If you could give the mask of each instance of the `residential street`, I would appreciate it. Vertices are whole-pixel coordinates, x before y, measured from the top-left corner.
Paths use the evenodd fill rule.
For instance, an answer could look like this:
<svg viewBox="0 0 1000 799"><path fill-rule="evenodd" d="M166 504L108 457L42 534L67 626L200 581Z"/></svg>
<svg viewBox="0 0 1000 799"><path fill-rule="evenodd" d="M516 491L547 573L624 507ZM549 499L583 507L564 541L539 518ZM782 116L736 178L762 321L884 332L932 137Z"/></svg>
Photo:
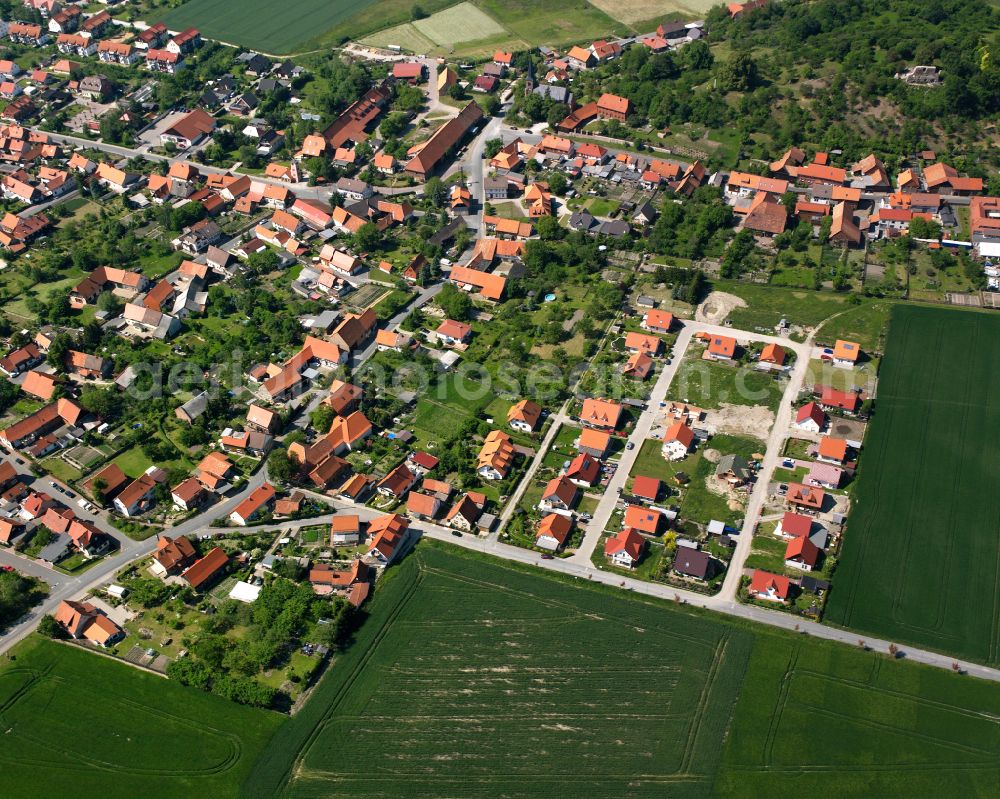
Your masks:
<svg viewBox="0 0 1000 799"><path fill-rule="evenodd" d="M490 536L494 540L498 537L499 533L507 523L517 508L524 493L531 484L538 469L562 425L569 419L565 414L570 402L568 399L552 417L551 423L524 475L499 516L497 528Z"/></svg>

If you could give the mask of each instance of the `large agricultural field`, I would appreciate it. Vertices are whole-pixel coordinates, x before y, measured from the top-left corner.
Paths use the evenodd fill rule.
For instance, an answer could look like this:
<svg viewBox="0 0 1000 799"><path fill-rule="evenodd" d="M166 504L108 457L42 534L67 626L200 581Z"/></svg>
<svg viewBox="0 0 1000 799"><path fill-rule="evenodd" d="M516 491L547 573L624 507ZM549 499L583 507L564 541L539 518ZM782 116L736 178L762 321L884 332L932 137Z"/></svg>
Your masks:
<svg viewBox="0 0 1000 799"><path fill-rule="evenodd" d="M443 55L481 56L492 54L497 48L524 49L541 44L555 45L604 37L616 33L628 33L631 29L618 23L586 0L554 0L544 3L537 3L530 0L511 0L505 3L498 0L467 1L437 12L424 19L383 29L361 39L364 43L383 48L393 44L413 53Z"/></svg>
<svg viewBox="0 0 1000 799"><path fill-rule="evenodd" d="M996 411L1000 388L1000 319L986 314L898 305L893 309L874 416L868 434L835 590L831 594L826 618L833 623L994 665L1000 664L1000 539L997 534L1000 499L995 480L1000 470L1000 412Z"/></svg>
<svg viewBox="0 0 1000 799"><path fill-rule="evenodd" d="M702 18L713 3L708 0L670 0L666 4L647 0L626 0L622 2L575 0L470 0L426 0L418 4L428 17L414 21L410 17L415 4L410 0L293 0L276 10L270 0L245 0L234 15L232 4L222 0L190 0L164 14L163 21L173 30L195 25L206 37L272 54L285 54L307 51L353 39L382 48L392 43L414 53L451 54L472 57L491 53L498 47L522 49L543 44L556 46L614 36L651 32L664 17Z"/></svg>
<svg viewBox="0 0 1000 799"><path fill-rule="evenodd" d="M423 543L381 588L355 648L335 666L305 710L289 722L247 782L247 794L254 797L412 796L513 797L576 795L650 797L708 797L752 637L740 630L628 601L625 597L575 587ZM279 793L286 775L292 781Z"/></svg>
<svg viewBox="0 0 1000 799"><path fill-rule="evenodd" d="M0 727L4 734L4 746L0 750L4 796L131 798L141 796L184 799L195 796L236 797L241 780L282 718L278 714L241 707L221 698L190 689L81 649L33 636L0 660Z"/></svg>
<svg viewBox="0 0 1000 799"><path fill-rule="evenodd" d="M611 589L546 577L427 541L394 570L379 592L353 649L336 663L305 708L284 726L244 785L249 797L547 797L570 796L676 797L927 796L956 787L969 796L990 797L1000 777L1000 687L870 652L678 609L671 603L627 597Z"/></svg>
<svg viewBox="0 0 1000 799"><path fill-rule="evenodd" d="M413 0L294 0L277 6L270 0L242 0L237 9L232 3L225 0L189 0L163 16L163 21L172 29L182 29L188 26L197 27L205 37L255 49L270 54L285 54L306 51L359 36L410 19ZM420 6L428 13L454 4L453 0L422 0Z"/></svg>
<svg viewBox="0 0 1000 799"><path fill-rule="evenodd" d="M563 578L552 577L434 542L424 542L383 580L349 651L336 657L302 709L282 724L277 713L247 709L74 647L33 636L0 661L0 727L6 736L0 755L7 794L14 796L135 797L283 797L287 799L442 796L523 798L572 796L796 798L810 796L910 798L954 791L969 797L994 797L1000 774L1000 686L867 651L787 633Z"/></svg>

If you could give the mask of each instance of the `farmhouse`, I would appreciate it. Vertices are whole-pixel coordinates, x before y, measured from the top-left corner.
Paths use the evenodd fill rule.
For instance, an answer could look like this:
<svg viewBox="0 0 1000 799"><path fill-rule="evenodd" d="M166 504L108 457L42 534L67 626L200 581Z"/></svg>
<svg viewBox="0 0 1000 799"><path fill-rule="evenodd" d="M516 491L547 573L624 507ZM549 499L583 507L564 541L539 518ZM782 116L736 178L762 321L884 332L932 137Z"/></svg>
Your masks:
<svg viewBox="0 0 1000 799"><path fill-rule="evenodd" d="M425 179L438 167L442 160L483 118L483 114L477 102L472 101L455 117L450 119L433 133L431 137L421 145L419 150L405 166L406 172L421 180Z"/></svg>

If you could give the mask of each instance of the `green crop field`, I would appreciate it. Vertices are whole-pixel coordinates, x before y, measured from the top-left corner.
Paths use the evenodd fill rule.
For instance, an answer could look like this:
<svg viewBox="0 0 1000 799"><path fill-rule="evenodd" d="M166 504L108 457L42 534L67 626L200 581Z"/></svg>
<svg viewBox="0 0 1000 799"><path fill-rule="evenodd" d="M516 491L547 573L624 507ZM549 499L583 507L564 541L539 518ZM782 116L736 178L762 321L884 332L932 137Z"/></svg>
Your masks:
<svg viewBox="0 0 1000 799"><path fill-rule="evenodd" d="M129 798L142 796L185 799L192 796L236 797L240 781L282 719L278 714L248 709L76 648L32 637L11 651L0 663L0 725L5 737L0 752L4 796Z"/></svg>
<svg viewBox="0 0 1000 799"><path fill-rule="evenodd" d="M746 799L801 799L805 797L865 798L930 797L951 794L967 797L995 797L1000 783L1000 686L845 646L777 632L765 632L755 626L755 643L713 795Z"/></svg>
<svg viewBox="0 0 1000 799"><path fill-rule="evenodd" d="M354 649L335 666L307 707L287 725L245 785L249 797L445 796L480 797L571 796L708 797L751 639L745 632L601 592L582 589L433 546L422 545L381 587Z"/></svg>
<svg viewBox="0 0 1000 799"><path fill-rule="evenodd" d="M384 577L349 650L337 656L303 707L292 717L244 708L77 648L31 637L0 660L0 722L4 796L186 799L190 796L313 799L452 797L627 797L800 799L804 796L898 799L935 796L995 797L1000 774L1000 686L852 647L796 635L513 565L436 542L426 542Z"/></svg>
<svg viewBox="0 0 1000 799"><path fill-rule="evenodd" d="M835 589L831 594L826 617L834 623L991 664L1000 664L1000 539L997 534L1000 498L995 481L1000 469L1000 414L996 405L1000 390L1000 317L954 310L896 306L892 313L873 421L870 425Z"/></svg>
<svg viewBox="0 0 1000 799"><path fill-rule="evenodd" d="M315 49L408 21L414 4L411 0L293 0L279 5L272 0L244 0L237 6L226 0L189 0L161 17L171 30L194 26L206 37L275 54L284 54ZM454 0L422 0L420 5L428 14L454 4Z"/></svg>
<svg viewBox="0 0 1000 799"><path fill-rule="evenodd" d="M671 603L627 597L612 589L544 576L428 541L387 576L352 649L333 666L306 707L283 727L243 786L248 797L543 797L569 796L798 798L802 796L879 797L931 796L950 789L975 797L993 796L1000 774L1000 687L853 648L679 609Z"/></svg>

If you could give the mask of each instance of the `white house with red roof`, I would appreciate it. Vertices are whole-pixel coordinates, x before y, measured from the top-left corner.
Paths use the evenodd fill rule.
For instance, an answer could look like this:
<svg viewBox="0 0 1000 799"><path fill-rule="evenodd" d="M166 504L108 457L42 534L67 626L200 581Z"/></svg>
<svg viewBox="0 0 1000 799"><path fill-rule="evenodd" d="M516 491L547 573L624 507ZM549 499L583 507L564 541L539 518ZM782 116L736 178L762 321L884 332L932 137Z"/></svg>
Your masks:
<svg viewBox="0 0 1000 799"><path fill-rule="evenodd" d="M678 421L671 425L664 435L661 450L664 458L669 461L681 460L686 457L693 447L695 439L693 430L683 421Z"/></svg>
<svg viewBox="0 0 1000 799"><path fill-rule="evenodd" d="M605 543L605 555L613 565L630 569L635 567L641 558L646 542L642 535L632 528L626 528L616 535L607 539Z"/></svg>
<svg viewBox="0 0 1000 799"><path fill-rule="evenodd" d="M810 402L804 405L798 410L796 415L795 426L802 430L813 433L819 433L825 426L827 422L827 416L818 403Z"/></svg>
<svg viewBox="0 0 1000 799"><path fill-rule="evenodd" d="M753 573L749 589L749 593L752 598L778 602L785 602L789 596L791 581L786 577L761 570L757 570Z"/></svg>

